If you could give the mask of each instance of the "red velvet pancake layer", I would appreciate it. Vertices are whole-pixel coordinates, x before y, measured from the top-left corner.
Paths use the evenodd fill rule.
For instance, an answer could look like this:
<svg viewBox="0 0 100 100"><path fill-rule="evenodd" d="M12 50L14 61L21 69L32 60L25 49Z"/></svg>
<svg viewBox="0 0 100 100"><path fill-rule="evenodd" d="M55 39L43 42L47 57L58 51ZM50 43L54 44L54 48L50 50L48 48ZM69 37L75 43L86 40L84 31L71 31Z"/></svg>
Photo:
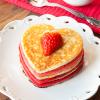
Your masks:
<svg viewBox="0 0 100 100"><path fill-rule="evenodd" d="M43 88L41 87L46 87L54 85L62 82L68 79L69 79L78 73L81 69L83 65L83 60L84 62L83 57L84 54L83 51L72 61L69 63L63 66L61 66L58 68L58 72L57 69L50 71L50 73L48 72L47 71L45 75L45 73L41 74L40 73L38 74L39 73L35 74L37 73L33 70L32 72L32 68L30 71L30 67L32 66L27 66L28 61L26 64L27 58L26 60L24 55L23 57L23 52L21 50L21 46L19 49L20 53L19 51L20 61L22 65L22 67L24 71L34 85ZM40 80L36 78L36 75L41 75L39 76L43 75L42 76L48 75L51 74L49 75L56 73L54 72L58 73L60 69L61 72L63 68L65 71L65 69L70 67L70 64L72 66L76 61L77 63L77 61L81 56L81 59L79 63L78 62L77 66L74 66L76 67L70 70L70 71L63 74L61 74L51 78L48 78Z"/></svg>
<svg viewBox="0 0 100 100"><path fill-rule="evenodd" d="M21 54L24 61L26 65L27 67L28 65L28 67L35 76L42 77L46 76L50 75L48 76L52 75L65 71L67 69L69 69L74 66L78 64L81 60L83 55L84 55L84 51L82 50L78 56L68 63L62 66L60 66L57 68L53 70L42 73L40 73L36 72L28 62L23 52L21 45L19 47L20 54Z"/></svg>

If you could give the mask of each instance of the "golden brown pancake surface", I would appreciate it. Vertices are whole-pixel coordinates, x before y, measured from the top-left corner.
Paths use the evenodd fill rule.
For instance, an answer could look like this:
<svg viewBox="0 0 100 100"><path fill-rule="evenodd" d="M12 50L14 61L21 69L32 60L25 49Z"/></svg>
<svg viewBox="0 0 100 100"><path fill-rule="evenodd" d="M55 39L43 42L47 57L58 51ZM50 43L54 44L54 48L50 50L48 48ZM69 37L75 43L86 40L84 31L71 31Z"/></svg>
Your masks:
<svg viewBox="0 0 100 100"><path fill-rule="evenodd" d="M62 65L66 64L75 58L80 53L83 48L83 42L81 37L78 33L73 30L65 28L63 29L58 29L50 25L42 24L38 25L35 25L28 29L23 35L21 43L22 48L25 55L31 65L35 71L40 72L42 72L52 70ZM52 35L52 31L56 31L60 33L63 39L64 44L63 45L62 47L49 56L44 56L43 51L43 49L41 45L41 39L44 33L50 31Z"/></svg>

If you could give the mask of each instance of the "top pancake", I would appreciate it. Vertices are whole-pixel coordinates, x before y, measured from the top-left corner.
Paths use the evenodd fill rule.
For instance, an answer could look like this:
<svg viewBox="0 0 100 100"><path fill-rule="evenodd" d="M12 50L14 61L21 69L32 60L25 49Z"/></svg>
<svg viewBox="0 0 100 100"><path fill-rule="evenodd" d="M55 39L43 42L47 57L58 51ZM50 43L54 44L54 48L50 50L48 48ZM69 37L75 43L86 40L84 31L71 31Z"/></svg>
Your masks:
<svg viewBox="0 0 100 100"><path fill-rule="evenodd" d="M68 63L74 59L74 58L78 56L78 55L81 51L83 48L83 42L81 37L78 33L73 30L67 28L61 29L55 29L53 26L45 24L41 24L39 25L35 25L28 29L23 35L21 42L22 49L25 56L29 63L33 68L36 72L41 73L49 71L57 68L63 65ZM56 31L60 33L63 39L64 45L56 51L50 55L48 56L44 56L43 54L43 50L41 44L41 39L44 33L50 31L51 33L52 34L51 30L52 31Z"/></svg>

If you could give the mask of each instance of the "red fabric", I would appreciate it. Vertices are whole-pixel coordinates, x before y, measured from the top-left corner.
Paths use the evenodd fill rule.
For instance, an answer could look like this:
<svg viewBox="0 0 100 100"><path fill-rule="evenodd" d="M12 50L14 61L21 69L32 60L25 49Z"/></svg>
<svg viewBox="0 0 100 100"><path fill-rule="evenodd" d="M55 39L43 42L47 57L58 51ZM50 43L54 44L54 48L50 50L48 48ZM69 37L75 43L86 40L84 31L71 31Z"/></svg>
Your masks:
<svg viewBox="0 0 100 100"><path fill-rule="evenodd" d="M99 34L100 34L100 28L94 27L96 26L91 25L86 21L82 19L75 16L68 12L63 9L56 7L40 7L42 8L35 7L28 3L27 0L4 0L10 3L16 4L18 6L24 8L33 12L33 13L42 14L51 14L57 16L64 16L62 15L67 16L69 16L75 18L78 22L85 23L90 26L93 30L95 32ZM94 0L94 2L93 2L89 5L81 7L75 7L70 5L66 3L62 0L49 0L47 1L59 3L60 4L74 9L80 11L86 15L92 17L93 17L100 20L100 0Z"/></svg>

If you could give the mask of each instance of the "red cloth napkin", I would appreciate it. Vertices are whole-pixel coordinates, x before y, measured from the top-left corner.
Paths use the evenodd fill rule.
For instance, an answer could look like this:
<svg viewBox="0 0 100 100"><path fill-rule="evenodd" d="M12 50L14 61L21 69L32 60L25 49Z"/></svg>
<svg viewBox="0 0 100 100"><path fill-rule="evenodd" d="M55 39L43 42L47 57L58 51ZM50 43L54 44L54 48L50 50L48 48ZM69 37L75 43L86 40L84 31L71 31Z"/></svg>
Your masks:
<svg viewBox="0 0 100 100"><path fill-rule="evenodd" d="M28 0L4 0L10 3L15 4L20 7L24 8L33 12L33 13L42 14L51 14L57 16L61 16L65 15L63 16L68 16L72 17L78 21L79 22L84 23L88 25L92 28L94 32L100 34L100 28L94 27L96 26L91 25L86 21L83 19L77 17L73 15L67 11L58 7L40 7L42 8L35 7L30 4L29 4ZM79 7L75 7L70 5L66 3L62 0L47 0L50 2L55 2L60 4L71 8L81 12L88 16L93 17L100 20L100 0L94 0L90 5Z"/></svg>

